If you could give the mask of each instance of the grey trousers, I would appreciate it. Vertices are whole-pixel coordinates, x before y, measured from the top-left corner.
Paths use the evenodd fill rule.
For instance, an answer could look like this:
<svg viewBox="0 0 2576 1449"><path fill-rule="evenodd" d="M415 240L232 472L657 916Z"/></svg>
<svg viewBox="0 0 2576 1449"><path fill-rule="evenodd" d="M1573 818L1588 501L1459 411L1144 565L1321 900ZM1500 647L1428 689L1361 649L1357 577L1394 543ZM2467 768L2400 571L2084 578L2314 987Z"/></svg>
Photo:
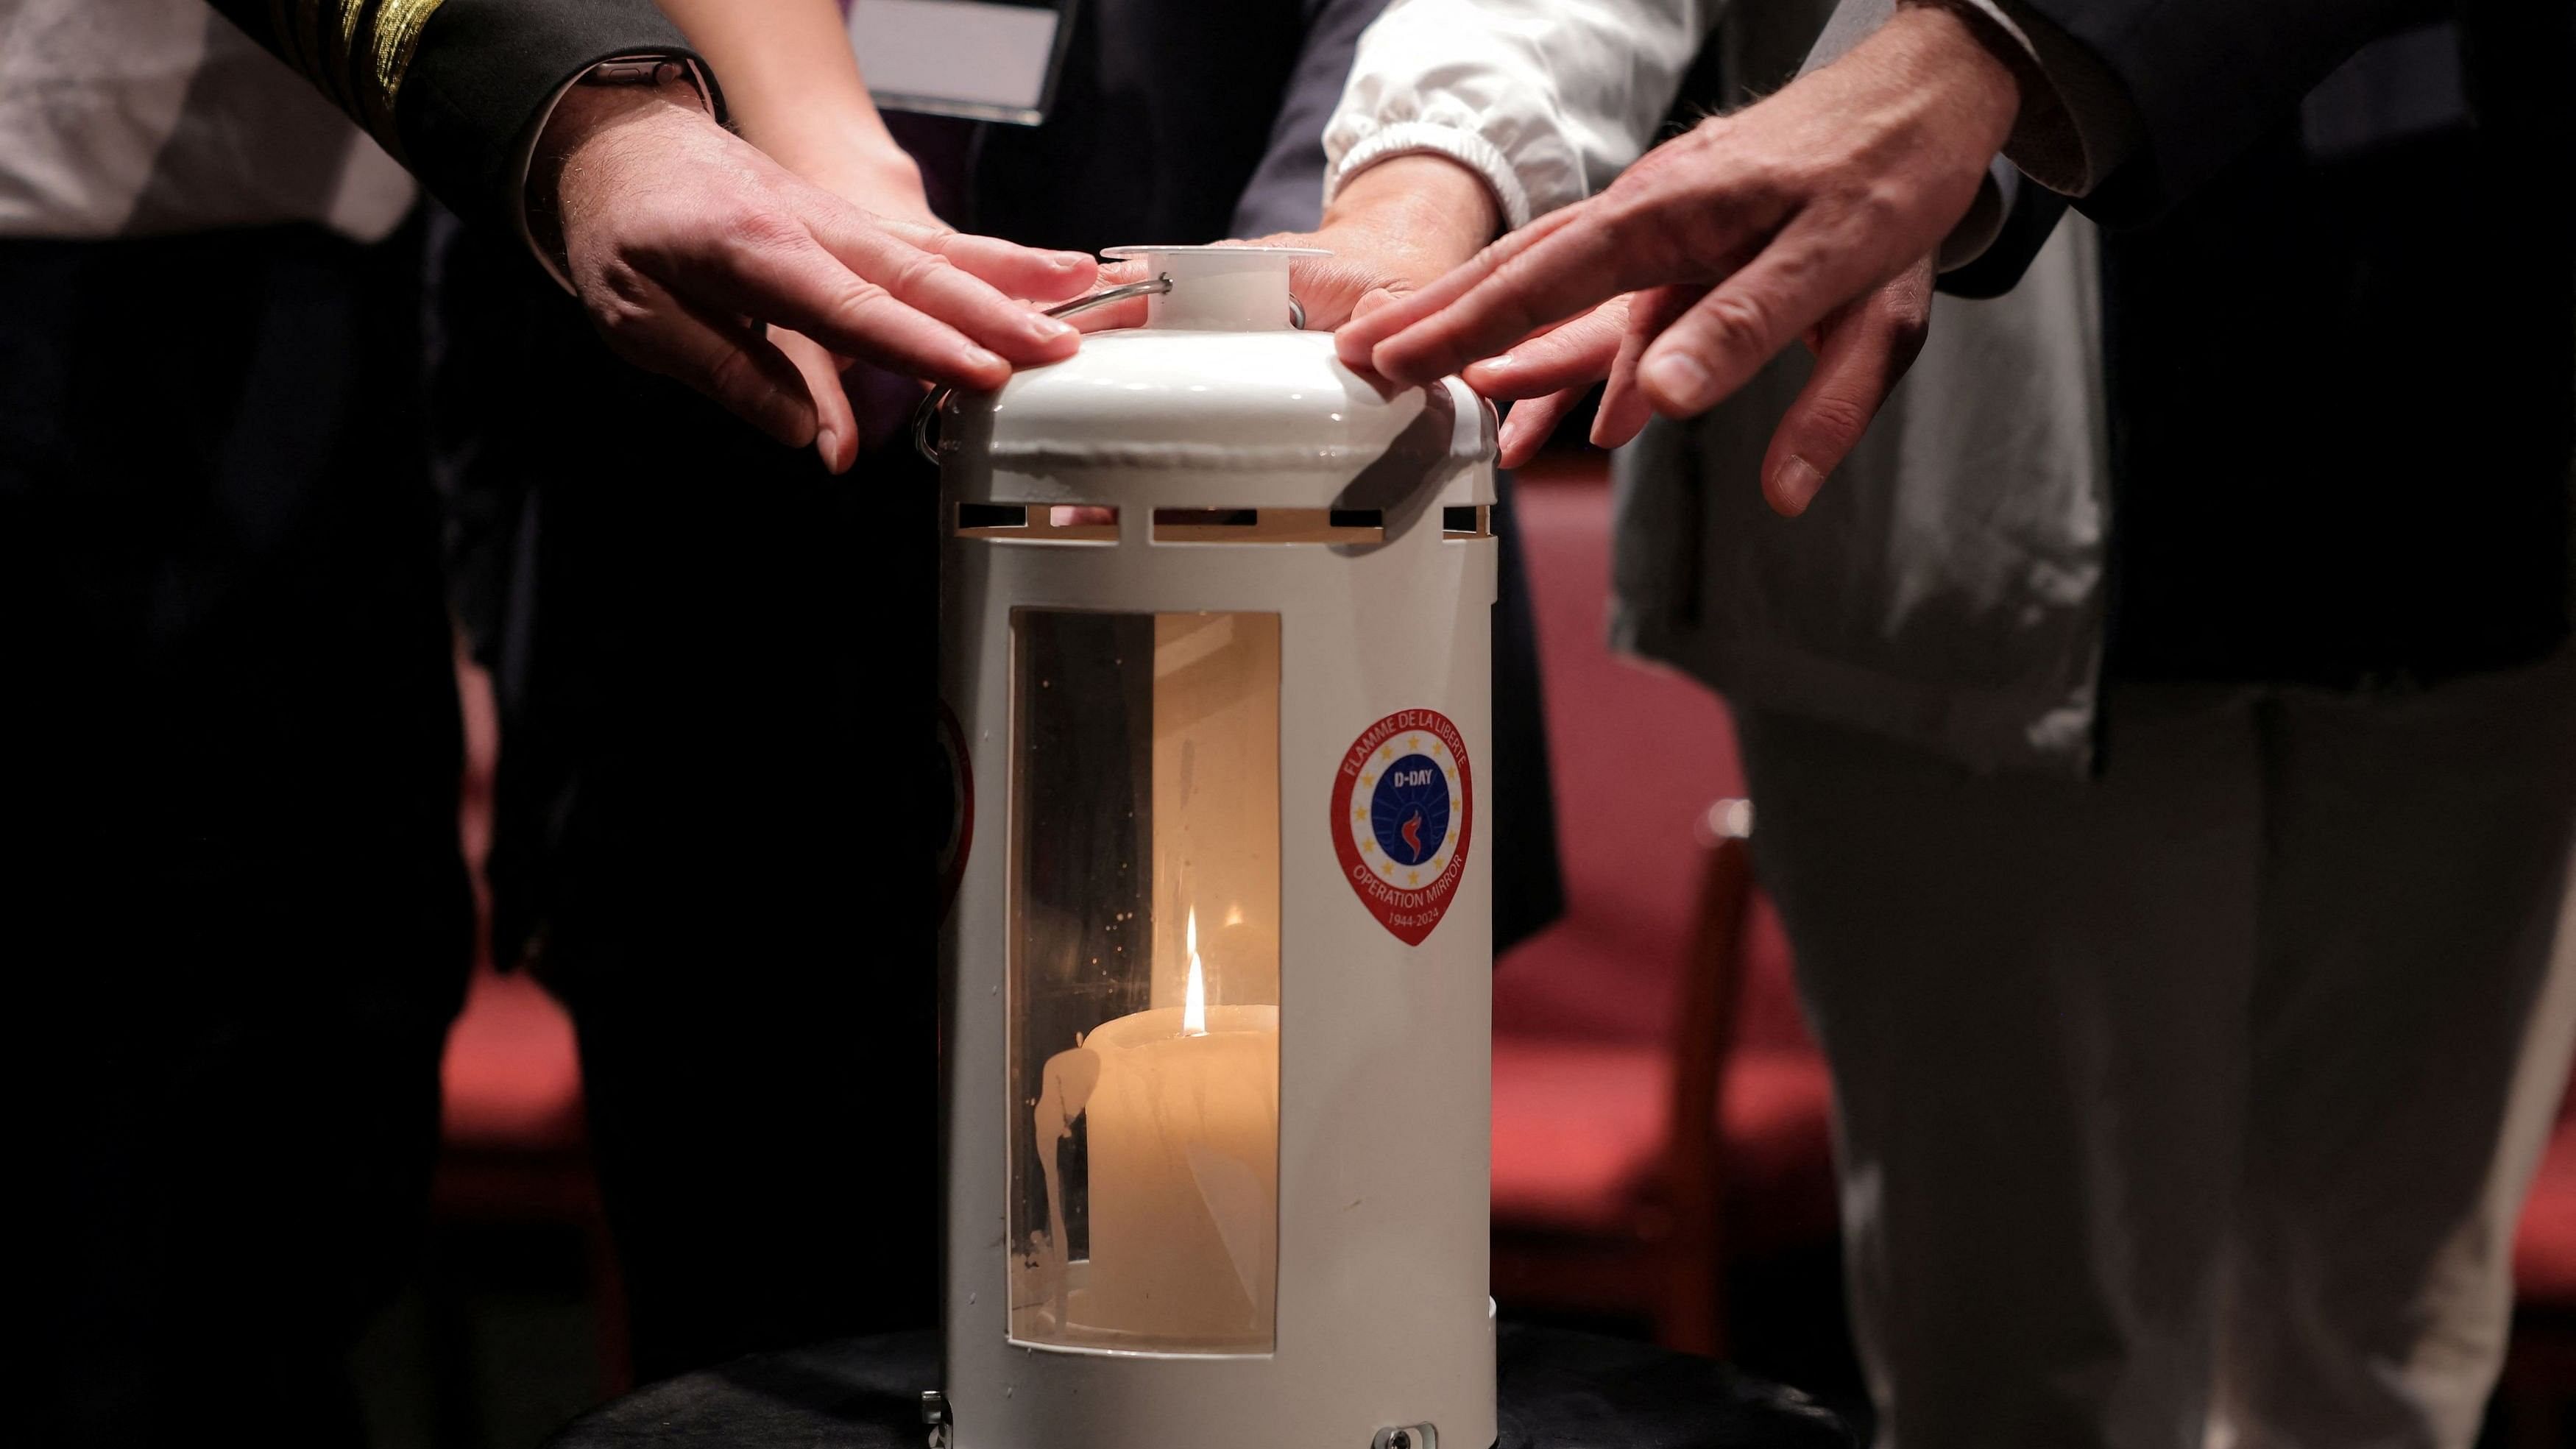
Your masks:
<svg viewBox="0 0 2576 1449"><path fill-rule="evenodd" d="M2506 1342L2513 1226L2576 1042L2576 929L2563 922L2576 822L2576 657L2393 698L2131 686L2111 697L2106 771L2093 783L1973 774L1912 746L1753 709L1738 720L1757 812L1757 862L1794 942L1805 1003L1833 1068L1854 1323L1882 1421L1879 1445L1919 1449L2469 1446Z"/></svg>

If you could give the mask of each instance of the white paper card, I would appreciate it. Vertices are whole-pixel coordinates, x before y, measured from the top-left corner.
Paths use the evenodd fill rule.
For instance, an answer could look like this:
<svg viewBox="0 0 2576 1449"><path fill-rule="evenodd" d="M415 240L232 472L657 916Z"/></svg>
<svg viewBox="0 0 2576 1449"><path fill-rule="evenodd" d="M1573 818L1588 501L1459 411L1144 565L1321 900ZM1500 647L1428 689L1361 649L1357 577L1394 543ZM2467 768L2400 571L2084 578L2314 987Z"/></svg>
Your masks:
<svg viewBox="0 0 2576 1449"><path fill-rule="evenodd" d="M849 11L849 34L862 74L878 107L1034 125L1045 117L1060 59L1059 42L1070 0L1025 0L1021 3L995 3L991 0L856 0Z"/></svg>

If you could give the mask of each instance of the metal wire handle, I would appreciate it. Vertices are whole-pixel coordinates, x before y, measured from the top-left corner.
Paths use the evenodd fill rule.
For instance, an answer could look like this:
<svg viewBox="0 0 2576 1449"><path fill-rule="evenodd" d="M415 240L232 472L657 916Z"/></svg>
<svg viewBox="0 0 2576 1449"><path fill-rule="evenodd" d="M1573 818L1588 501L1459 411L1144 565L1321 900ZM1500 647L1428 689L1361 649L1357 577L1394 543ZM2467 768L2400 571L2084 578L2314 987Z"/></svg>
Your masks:
<svg viewBox="0 0 2576 1449"><path fill-rule="evenodd" d="M1047 317L1064 318L1105 305L1138 297L1167 294L1173 290L1173 280L1167 272L1152 278L1109 288L1044 310ZM941 410L954 392L953 386L942 385L929 394L917 410L912 432L917 452L934 466L940 462L939 446L932 438L932 429ZM1303 331L1307 313L1293 296L1289 300L1292 325Z"/></svg>
<svg viewBox="0 0 2576 1449"><path fill-rule="evenodd" d="M1167 273L1155 277L1110 288L1046 309L1045 316L1062 318L1135 297L1168 294L1174 283ZM924 459L935 465L941 460L938 447L930 435L939 412L956 390L944 384L928 395L916 412L913 433L916 449Z"/></svg>

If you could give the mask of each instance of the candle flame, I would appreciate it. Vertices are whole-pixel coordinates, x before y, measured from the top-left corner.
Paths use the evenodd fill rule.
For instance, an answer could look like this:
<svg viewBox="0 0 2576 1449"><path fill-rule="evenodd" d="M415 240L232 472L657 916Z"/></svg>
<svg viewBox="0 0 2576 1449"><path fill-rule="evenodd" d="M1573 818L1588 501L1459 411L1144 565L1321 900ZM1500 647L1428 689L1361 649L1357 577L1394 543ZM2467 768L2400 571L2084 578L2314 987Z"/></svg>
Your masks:
<svg viewBox="0 0 2576 1449"><path fill-rule="evenodd" d="M1188 964L1183 1011L1183 1035L1207 1035L1205 990L1203 970L1196 943L1195 912L1193 907L1187 916L1185 941L1188 958Z"/></svg>

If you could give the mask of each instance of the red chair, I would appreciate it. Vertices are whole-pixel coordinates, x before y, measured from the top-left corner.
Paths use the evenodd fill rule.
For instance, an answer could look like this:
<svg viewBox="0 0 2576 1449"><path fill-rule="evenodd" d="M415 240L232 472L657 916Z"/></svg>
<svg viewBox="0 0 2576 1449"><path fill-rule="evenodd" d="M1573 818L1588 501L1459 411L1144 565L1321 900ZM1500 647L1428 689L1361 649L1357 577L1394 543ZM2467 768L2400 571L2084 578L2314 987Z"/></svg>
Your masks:
<svg viewBox="0 0 2576 1449"><path fill-rule="evenodd" d="M2520 1449L2564 1446L2576 1438L2576 1371L2576 1081L2571 1081L2549 1144L2524 1207L2514 1251L2517 1308L2514 1340L2500 1388L2513 1423L2513 1443Z"/></svg>
<svg viewBox="0 0 2576 1449"><path fill-rule="evenodd" d="M567 1222L586 1226L598 1208L584 1133L582 1088L572 1024L561 1005L525 972L499 973L485 963L477 965L464 1009L450 1031L443 1064L442 1151L433 1197L438 1216L455 1220Z"/></svg>
<svg viewBox="0 0 2576 1449"><path fill-rule="evenodd" d="M1726 711L1703 687L1611 654L1605 644L1610 516L1605 477L1599 467L1522 475L1515 520L1532 574L1567 891L1567 916L1501 962L1496 977L1493 1198L1496 1296L1509 1305L1647 1317L1664 1345L1712 1354L1724 1346L1723 1271L1730 1256L1831 1239L1834 1229L1827 1074L1795 1007L1784 938L1751 887L1744 836L1748 824Z"/></svg>
<svg viewBox="0 0 2576 1449"><path fill-rule="evenodd" d="M432 1187L433 1220L444 1225L570 1227L579 1234L597 1322L602 1394L622 1392L628 1385L622 1292L587 1147L582 1086L574 1026L565 1010L540 983L523 971L500 972L489 959L489 895L482 872L492 830L492 786L498 746L496 713L489 678L460 656L459 677L468 755L461 793L460 832L478 903L478 957L463 1010L451 1028L442 1065L442 1147Z"/></svg>

